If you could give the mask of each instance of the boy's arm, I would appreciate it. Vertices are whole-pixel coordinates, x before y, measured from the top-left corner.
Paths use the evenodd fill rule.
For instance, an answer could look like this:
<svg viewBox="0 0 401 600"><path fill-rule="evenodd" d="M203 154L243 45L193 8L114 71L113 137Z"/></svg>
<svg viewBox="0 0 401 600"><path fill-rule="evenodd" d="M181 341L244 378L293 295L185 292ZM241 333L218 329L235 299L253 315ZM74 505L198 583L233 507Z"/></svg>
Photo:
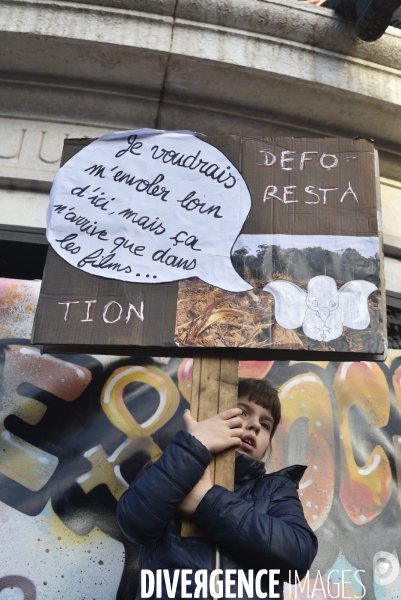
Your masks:
<svg viewBox="0 0 401 600"><path fill-rule="evenodd" d="M241 444L242 422L239 416L241 409L233 408L198 423L191 418L189 411L185 411L183 418L189 433L181 430L167 447L162 457L153 465L139 474L121 498L117 507L117 518L123 532L132 540L143 545L150 545L158 540L184 500L198 483L211 461L213 454L234 446ZM201 482L197 488L197 495L199 495L199 486L203 489L196 505L210 487L212 483Z"/></svg>
<svg viewBox="0 0 401 600"><path fill-rule="evenodd" d="M233 492L231 492L220 486L214 486L204 497L195 511L193 520L211 541L224 548L246 567L256 569L280 569L280 579L289 581L289 573L297 570L300 580L310 567L317 552L317 538L306 522L294 482L284 480L283 484L276 488L272 493L270 501L269 515L256 512L252 506Z"/></svg>
<svg viewBox="0 0 401 600"><path fill-rule="evenodd" d="M149 545L157 541L185 498L198 482L211 461L212 455L206 447L193 436L184 431L180 431L166 449L163 455L151 467L143 469L120 499L117 508L117 518L122 531L132 540L143 545Z"/></svg>
<svg viewBox="0 0 401 600"><path fill-rule="evenodd" d="M184 431L180 431L166 449L163 455L151 467L143 469L120 499L117 508L117 518L122 531L132 540L143 545L149 545L157 541L185 498L201 479L213 456L206 447L193 436Z"/></svg>

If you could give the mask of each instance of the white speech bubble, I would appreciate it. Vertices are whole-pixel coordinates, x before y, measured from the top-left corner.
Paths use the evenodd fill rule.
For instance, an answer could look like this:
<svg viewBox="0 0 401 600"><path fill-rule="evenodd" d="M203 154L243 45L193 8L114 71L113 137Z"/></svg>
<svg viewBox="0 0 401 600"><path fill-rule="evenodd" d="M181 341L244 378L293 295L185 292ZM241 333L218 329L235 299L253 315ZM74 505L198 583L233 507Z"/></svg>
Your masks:
<svg viewBox="0 0 401 600"><path fill-rule="evenodd" d="M90 274L137 283L155 283L175 281L196 276L208 283L230 291L244 291L252 288L235 272L230 259L231 249L250 210L251 200L248 189L241 175L232 163L215 147L200 140L191 132L171 132L144 129L106 135L91 143L68 161L57 173L52 187L47 215L47 237L54 250L70 264Z"/></svg>

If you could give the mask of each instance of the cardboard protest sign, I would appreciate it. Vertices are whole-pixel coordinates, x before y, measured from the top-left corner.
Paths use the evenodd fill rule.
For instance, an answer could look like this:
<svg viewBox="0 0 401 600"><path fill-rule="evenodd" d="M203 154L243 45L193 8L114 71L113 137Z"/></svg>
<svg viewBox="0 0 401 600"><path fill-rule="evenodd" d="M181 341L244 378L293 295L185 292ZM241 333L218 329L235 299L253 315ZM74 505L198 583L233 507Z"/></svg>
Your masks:
<svg viewBox="0 0 401 600"><path fill-rule="evenodd" d="M48 213L48 238L51 245L32 339L47 350L133 353L188 356L199 347L232 356L265 357L269 352L313 356L326 351L337 357L350 353L356 358L383 359L385 348L382 295L384 291L378 218L379 202L377 159L372 142L365 140L278 138L270 139L230 136L198 137L194 133L141 130L108 135L93 141L66 140L63 165L54 181Z"/></svg>

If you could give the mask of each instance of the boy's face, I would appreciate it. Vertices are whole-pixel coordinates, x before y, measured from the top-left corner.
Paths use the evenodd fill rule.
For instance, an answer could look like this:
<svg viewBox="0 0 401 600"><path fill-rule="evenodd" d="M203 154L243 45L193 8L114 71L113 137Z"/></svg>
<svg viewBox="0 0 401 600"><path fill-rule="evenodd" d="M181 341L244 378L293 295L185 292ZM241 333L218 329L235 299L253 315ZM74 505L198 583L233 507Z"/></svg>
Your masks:
<svg viewBox="0 0 401 600"><path fill-rule="evenodd" d="M242 438L242 445L236 450L258 460L260 460L266 451L270 441L271 430L273 425L273 418L270 411L249 400L247 396L243 396L238 399L238 407L242 409L242 413L240 416L243 422L243 427L245 432Z"/></svg>

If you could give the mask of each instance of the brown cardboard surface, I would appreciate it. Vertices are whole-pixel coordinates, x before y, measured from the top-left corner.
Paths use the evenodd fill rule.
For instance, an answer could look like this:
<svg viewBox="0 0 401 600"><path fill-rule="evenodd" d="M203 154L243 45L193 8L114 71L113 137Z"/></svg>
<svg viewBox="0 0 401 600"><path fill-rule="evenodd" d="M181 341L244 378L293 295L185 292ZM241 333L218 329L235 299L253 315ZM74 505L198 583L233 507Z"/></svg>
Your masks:
<svg viewBox="0 0 401 600"><path fill-rule="evenodd" d="M41 344L59 344L61 339L63 344L108 346L112 345L167 346L173 338L177 299L177 283L156 284L157 288L156 294L153 286L144 284L134 284L90 275L73 267L57 255L53 249L49 248L40 299L40 306L35 323L35 342ZM135 311L141 315L141 302L146 308L146 319L142 320ZM121 311L121 316L115 323L111 322L119 317Z"/></svg>
<svg viewBox="0 0 401 600"><path fill-rule="evenodd" d="M377 235L376 192L374 173L374 144L367 140L286 138L262 139L243 137L241 172L250 189L252 200L252 208L248 219L243 228L243 233L261 234L277 233L297 235L315 234L360 236ZM268 185L277 186L277 195L282 199L284 186L296 186L286 198L292 203L285 204L274 199L263 201L265 190ZM321 167L319 160L323 153L336 155L339 162L338 167L328 170ZM265 154L262 149L271 150L277 157L277 162L273 167L256 166L263 165ZM316 204L306 204L306 201L317 201L316 197L305 192L305 187L314 186L314 192L319 193L321 200ZM341 203L341 198L348 187L350 182L358 198L358 204L350 193ZM302 152L316 152L305 157L304 169L300 169ZM326 192L326 204L319 188L339 188ZM283 165L288 171L281 168L281 159L285 151L296 154L285 154ZM328 157L323 160L323 164L331 165L332 160ZM255 163L257 155L260 160ZM270 163L272 155L268 155Z"/></svg>
<svg viewBox="0 0 401 600"><path fill-rule="evenodd" d="M300 329L284 329L275 322L273 296L261 289L265 282L282 277L279 272L264 282L251 280L253 291L240 293L228 293L208 285L196 278L163 284L135 284L90 275L68 264L50 248L33 333L33 343L42 345L45 351L164 355L169 356L192 356L195 349L238 358L320 358L323 351L333 359L352 360L382 360L384 356L383 313L382 298L384 294L383 269L376 284L379 289L369 299L370 326L362 332L345 331L340 340L329 343L307 340ZM377 221L378 192L374 145L366 140L279 138L255 138L235 136L209 136L206 141L219 148L242 173L252 198L252 207L241 234L270 234L350 236L362 237L379 236ZM65 140L62 164L92 140ZM301 279L293 282L305 290L307 282ZM350 279L336 277L337 288ZM325 169L337 160L338 167Z"/></svg>

